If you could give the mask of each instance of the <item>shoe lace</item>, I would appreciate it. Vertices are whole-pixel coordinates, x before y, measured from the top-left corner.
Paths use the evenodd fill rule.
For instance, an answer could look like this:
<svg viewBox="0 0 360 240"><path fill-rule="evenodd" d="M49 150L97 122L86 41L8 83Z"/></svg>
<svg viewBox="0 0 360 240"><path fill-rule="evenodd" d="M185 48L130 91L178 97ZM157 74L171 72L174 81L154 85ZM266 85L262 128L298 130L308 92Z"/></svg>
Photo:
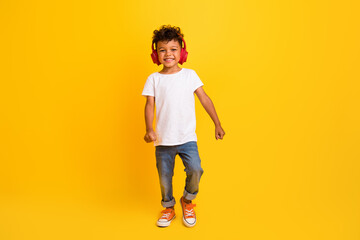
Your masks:
<svg viewBox="0 0 360 240"><path fill-rule="evenodd" d="M172 209L166 209L162 211L161 210L162 215L161 218L163 219L167 219L170 215L172 211Z"/></svg>
<svg viewBox="0 0 360 240"><path fill-rule="evenodd" d="M195 213L193 207L197 206L196 205L196 204L189 203L191 204L186 204L185 207L185 215L186 219L188 217L194 217L195 215Z"/></svg>

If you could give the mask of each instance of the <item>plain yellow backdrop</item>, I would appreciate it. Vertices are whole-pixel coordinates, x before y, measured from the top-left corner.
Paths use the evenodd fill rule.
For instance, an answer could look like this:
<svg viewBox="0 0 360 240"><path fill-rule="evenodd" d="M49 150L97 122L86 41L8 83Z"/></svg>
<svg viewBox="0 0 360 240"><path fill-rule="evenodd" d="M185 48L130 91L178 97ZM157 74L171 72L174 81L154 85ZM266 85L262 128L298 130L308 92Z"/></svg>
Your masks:
<svg viewBox="0 0 360 240"><path fill-rule="evenodd" d="M130 1L28 1L4 0L0 3L0 97L0 161L0 239L178 239L319 239L360 240L360 157L359 96L360 32L359 3L355 1L300 1L270 0ZM176 205L177 218L168 229L156 228L155 223L161 208L161 197L156 168L154 146L145 142L144 98L141 94L146 79L151 73L161 70L150 58L152 32L164 24L179 26L184 33L189 57L182 67L194 69L204 83L204 89L213 101L226 135L222 141L216 141L213 122L196 98L198 147L204 171L198 196L195 201L198 220L197 226L190 230L182 225L180 206ZM181 160L177 156L174 179L174 194L178 203L184 188L185 174Z"/></svg>

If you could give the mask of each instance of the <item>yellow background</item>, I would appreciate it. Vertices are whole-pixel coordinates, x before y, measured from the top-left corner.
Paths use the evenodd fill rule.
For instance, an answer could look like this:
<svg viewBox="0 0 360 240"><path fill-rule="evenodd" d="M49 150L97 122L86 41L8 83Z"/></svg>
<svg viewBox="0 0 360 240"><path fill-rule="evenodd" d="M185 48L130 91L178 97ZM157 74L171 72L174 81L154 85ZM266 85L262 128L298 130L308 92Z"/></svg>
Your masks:
<svg viewBox="0 0 360 240"><path fill-rule="evenodd" d="M28 1L2 0L0 4L1 145L0 190L0 239L150 239L154 238L183 239L189 238L226 239L360 239L360 206L359 96L360 32L359 3L355 1L289 1L283 0L207 1ZM189 57L183 67L196 70L204 84L204 89L213 101L226 135L222 141L215 139L213 123L196 97L198 147L204 171L198 196L195 201L198 221L196 228L188 229L181 224L180 204L176 205L177 218L169 228L161 229L154 225L162 207L153 144L145 144L144 98L141 94L146 78L153 72L161 70L150 58L152 31L164 24L180 26L184 33ZM174 194L178 203L184 188L185 174L181 161L177 156L174 180Z"/></svg>

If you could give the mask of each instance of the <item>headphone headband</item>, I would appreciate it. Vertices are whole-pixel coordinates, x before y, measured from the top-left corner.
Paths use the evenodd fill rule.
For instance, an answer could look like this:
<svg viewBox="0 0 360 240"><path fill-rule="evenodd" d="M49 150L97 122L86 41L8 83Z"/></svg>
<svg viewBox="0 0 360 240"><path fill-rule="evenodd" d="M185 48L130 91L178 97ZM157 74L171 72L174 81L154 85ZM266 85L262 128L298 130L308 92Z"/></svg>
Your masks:
<svg viewBox="0 0 360 240"><path fill-rule="evenodd" d="M182 41L184 44L184 49L186 49L186 45L185 40L180 36L182 35L178 35L182 40ZM154 43L155 43L153 40L152 44L152 48L153 52L155 50L154 47ZM181 47L182 47L182 46L181 45Z"/></svg>

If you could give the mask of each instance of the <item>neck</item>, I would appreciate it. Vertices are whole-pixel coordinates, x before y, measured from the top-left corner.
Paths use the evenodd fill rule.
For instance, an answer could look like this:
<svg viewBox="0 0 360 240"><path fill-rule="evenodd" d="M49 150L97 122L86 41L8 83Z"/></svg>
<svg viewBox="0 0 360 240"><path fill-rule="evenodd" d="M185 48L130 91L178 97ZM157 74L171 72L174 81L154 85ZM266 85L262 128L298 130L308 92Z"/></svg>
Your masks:
<svg viewBox="0 0 360 240"><path fill-rule="evenodd" d="M164 66L163 68L160 72L160 73L171 74L175 73L180 71L181 69L177 64L176 66L169 68Z"/></svg>

